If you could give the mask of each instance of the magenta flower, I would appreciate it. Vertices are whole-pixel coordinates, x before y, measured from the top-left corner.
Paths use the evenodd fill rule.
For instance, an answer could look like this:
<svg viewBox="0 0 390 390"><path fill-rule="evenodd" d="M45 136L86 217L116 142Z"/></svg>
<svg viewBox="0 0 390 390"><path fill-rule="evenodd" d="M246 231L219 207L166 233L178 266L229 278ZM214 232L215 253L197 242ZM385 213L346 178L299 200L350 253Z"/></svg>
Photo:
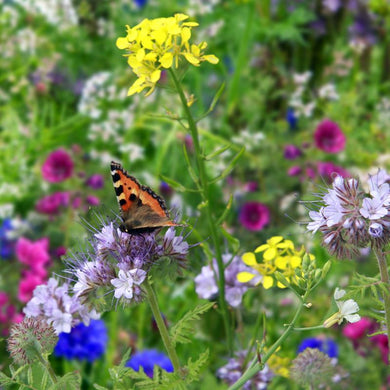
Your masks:
<svg viewBox="0 0 390 390"><path fill-rule="evenodd" d="M7 336L9 332L8 331L11 324L21 322L23 319L23 315L17 312L15 306L10 303L8 295L4 292L0 290L0 323L2 326L0 327L1 331L0 334L3 336Z"/></svg>
<svg viewBox="0 0 390 390"><path fill-rule="evenodd" d="M103 176L98 174L94 174L87 179L86 184L90 187L94 189L101 189L104 185L104 180Z"/></svg>
<svg viewBox="0 0 390 390"><path fill-rule="evenodd" d="M289 168L287 174L290 176L297 176L301 174L302 170L300 166L293 166Z"/></svg>
<svg viewBox="0 0 390 390"><path fill-rule="evenodd" d="M348 171L341 167L336 165L331 162L318 162L317 167L318 175L322 178L328 183L332 183L335 176L341 176L344 178L352 177L351 176Z"/></svg>
<svg viewBox="0 0 390 390"><path fill-rule="evenodd" d="M98 197L90 195L89 195L86 197L86 201L88 205L92 206L96 206L100 204L100 201Z"/></svg>
<svg viewBox="0 0 390 390"><path fill-rule="evenodd" d="M70 196L70 192L56 192L46 196L40 199L36 204L36 210L41 213L51 215L58 215L61 206L66 206L69 204Z"/></svg>
<svg viewBox="0 0 390 390"><path fill-rule="evenodd" d="M28 272L20 282L19 284L18 299L22 302L26 303L32 298L34 289L39 285L44 283L46 281L42 277L38 275L33 272Z"/></svg>
<svg viewBox="0 0 390 390"><path fill-rule="evenodd" d="M17 242L15 250L18 260L22 263L34 269L41 270L42 266L47 264L50 259L49 252L49 241L46 237L41 239L34 242L24 237L20 237Z"/></svg>
<svg viewBox="0 0 390 390"><path fill-rule="evenodd" d="M73 172L74 164L70 156L64 149L60 148L50 153L43 165L41 170L43 178L48 181L52 183L56 183L61 182L72 176Z"/></svg>
<svg viewBox="0 0 390 390"><path fill-rule="evenodd" d="M292 144L288 144L290 145L286 145L284 149L284 158L289 160L293 160L301 156L302 155L302 151L296 146Z"/></svg>
<svg viewBox="0 0 390 390"><path fill-rule="evenodd" d="M345 148L346 138L344 134L337 124L325 118L318 126L314 134L314 138L316 147L325 152L330 153L337 153L341 151Z"/></svg>
<svg viewBox="0 0 390 390"><path fill-rule="evenodd" d="M242 225L247 229L251 231L258 231L263 229L265 225L269 224L270 218L270 214L269 210L266 205L259 202L249 202L244 204L241 208L239 215L239 220Z"/></svg>
<svg viewBox="0 0 390 390"><path fill-rule="evenodd" d="M355 341L362 338L367 336L368 331L373 327L373 322L369 319L363 316L360 320L354 323L348 323L343 329L343 335L350 339L350 340Z"/></svg>

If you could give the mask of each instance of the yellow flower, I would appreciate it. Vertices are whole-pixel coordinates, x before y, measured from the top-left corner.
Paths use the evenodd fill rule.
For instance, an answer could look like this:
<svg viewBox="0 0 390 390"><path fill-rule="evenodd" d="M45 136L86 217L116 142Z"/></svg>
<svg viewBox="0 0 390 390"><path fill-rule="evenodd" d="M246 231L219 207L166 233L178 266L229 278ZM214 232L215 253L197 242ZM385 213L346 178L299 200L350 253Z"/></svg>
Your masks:
<svg viewBox="0 0 390 390"><path fill-rule="evenodd" d="M201 62L207 61L212 64L217 64L219 61L215 55L209 54L207 55L203 53L207 46L206 41L199 44L190 44L191 28L198 26L198 23L185 21L190 17L184 14L179 13L171 17L165 18L145 19L134 27L126 26L127 33L126 37L119 37L116 42L116 46L122 50L127 50L128 64L132 69L138 78L130 88L127 95L131 95L141 92L146 88L150 88L146 95L152 93L161 76L161 70L174 67L178 68L181 59L184 59L194 66L199 66Z"/></svg>
<svg viewBox="0 0 390 390"><path fill-rule="evenodd" d="M247 252L242 255L242 261L248 266L252 268L254 272L240 272L237 276L238 281L243 283L248 282L257 276L259 280L257 284L262 283L264 288L268 289L276 284L280 288L286 288L286 286L279 282L273 275L275 271L282 273L289 283L297 283L296 269L302 268L302 259L305 252L303 246L300 250L296 250L291 240L286 240L281 236L275 236L266 241L267 243L259 246L252 252ZM255 255L262 252L262 261L258 262ZM314 259L314 255L310 255L310 259Z"/></svg>

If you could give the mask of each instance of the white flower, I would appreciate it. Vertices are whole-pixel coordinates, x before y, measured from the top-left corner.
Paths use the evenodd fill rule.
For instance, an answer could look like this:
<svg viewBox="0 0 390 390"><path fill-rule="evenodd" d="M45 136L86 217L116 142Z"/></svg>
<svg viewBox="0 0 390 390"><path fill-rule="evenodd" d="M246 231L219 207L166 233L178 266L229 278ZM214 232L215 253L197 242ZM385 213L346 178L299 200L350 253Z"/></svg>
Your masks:
<svg viewBox="0 0 390 390"><path fill-rule="evenodd" d="M337 100L339 99L339 95L338 95L334 84L325 84L318 90L318 94L320 98L325 99L333 100Z"/></svg>
<svg viewBox="0 0 390 390"><path fill-rule="evenodd" d="M337 287L334 293L334 298L338 307L339 311L326 320L323 325L324 327L328 328L332 326L336 323L341 324L344 319L349 322L352 323L359 321L361 317L356 313L359 311L359 307L357 303L353 299L349 299L345 301L340 300L346 295L345 290L338 289Z"/></svg>
<svg viewBox="0 0 390 390"><path fill-rule="evenodd" d="M130 272L126 272L122 270L120 270L118 274L118 278L113 279L111 280L111 284L115 287L115 291L114 296L118 299L122 297L123 296L128 299L131 299L133 296L133 286L134 282L132 274Z"/></svg>

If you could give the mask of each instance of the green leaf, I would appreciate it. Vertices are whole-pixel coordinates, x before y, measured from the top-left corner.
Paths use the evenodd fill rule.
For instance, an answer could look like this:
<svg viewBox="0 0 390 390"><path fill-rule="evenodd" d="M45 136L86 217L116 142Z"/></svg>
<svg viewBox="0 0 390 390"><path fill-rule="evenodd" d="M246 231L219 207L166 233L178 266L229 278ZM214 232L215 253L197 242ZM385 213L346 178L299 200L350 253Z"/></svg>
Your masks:
<svg viewBox="0 0 390 390"><path fill-rule="evenodd" d="M12 378L8 377L7 375L0 371L0 385L3 386L8 386L15 382L13 382Z"/></svg>
<svg viewBox="0 0 390 390"><path fill-rule="evenodd" d="M188 155L186 146L184 144L183 147L183 151L184 155L187 165L188 171L193 181L200 190L199 184L199 180L197 175L193 169Z"/></svg>
<svg viewBox="0 0 390 390"><path fill-rule="evenodd" d="M240 245L240 241L229 233L222 227L220 227L220 229L223 235L228 241L229 243L232 247L233 252L238 252Z"/></svg>
<svg viewBox="0 0 390 390"><path fill-rule="evenodd" d="M204 157L205 160L209 161L216 157L217 156L223 153L227 150L231 148L232 145L231 144L223 146L219 149L218 149L212 153Z"/></svg>
<svg viewBox="0 0 390 390"><path fill-rule="evenodd" d="M199 190L195 189L191 189L187 188L181 184L174 180L164 175L160 175L160 178L177 191L180 192L199 192Z"/></svg>
<svg viewBox="0 0 390 390"><path fill-rule="evenodd" d="M216 223L217 226L220 226L225 220L231 209L232 204L233 200L233 195L230 195L228 202L225 207L224 211Z"/></svg>
<svg viewBox="0 0 390 390"><path fill-rule="evenodd" d="M209 350L207 349L206 351L202 353L196 361L192 362L192 358L189 359L187 364L185 368L187 369L187 375L185 379L186 384L199 380L200 372L207 363L209 358Z"/></svg>
<svg viewBox="0 0 390 390"><path fill-rule="evenodd" d="M230 162L226 168L224 169L222 173L210 181L211 184L215 183L218 181L223 179L230 174L230 173L233 169L239 159L245 151L245 147L242 147L240 150L234 157Z"/></svg>
<svg viewBox="0 0 390 390"><path fill-rule="evenodd" d="M176 343L188 343L192 341L188 338L193 332L193 326L191 322L200 318L200 315L209 310L214 304L214 302L207 302L197 306L192 310L188 312L171 328L170 333L172 342L175 346Z"/></svg>
<svg viewBox="0 0 390 390"><path fill-rule="evenodd" d="M52 390L65 390L63 389L72 390L79 390L81 385L81 376L79 372L73 371L75 372L70 372L66 374L62 377L58 378L58 381L49 388Z"/></svg>
<svg viewBox="0 0 390 390"><path fill-rule="evenodd" d="M199 121L208 115L209 113L213 111L225 87L225 83L223 83L218 90L214 96L212 101L207 111L198 118L196 119L197 123Z"/></svg>

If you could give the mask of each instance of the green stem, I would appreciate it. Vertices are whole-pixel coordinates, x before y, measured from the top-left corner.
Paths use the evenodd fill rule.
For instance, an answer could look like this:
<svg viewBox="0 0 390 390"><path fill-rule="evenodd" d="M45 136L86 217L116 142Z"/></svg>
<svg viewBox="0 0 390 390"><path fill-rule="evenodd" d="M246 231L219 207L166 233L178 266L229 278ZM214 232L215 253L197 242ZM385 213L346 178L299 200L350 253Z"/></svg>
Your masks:
<svg viewBox="0 0 390 390"><path fill-rule="evenodd" d="M294 327L293 330L296 331L301 331L314 330L323 329L324 327L323 325L319 325L317 326L308 327L304 327L298 328L300 327Z"/></svg>
<svg viewBox="0 0 390 390"><path fill-rule="evenodd" d="M35 347L36 355L40 362L46 369L49 374L53 384L55 384L59 381L58 380L54 371L52 367L49 363L48 360L43 357L40 351L41 349L41 348L37 346Z"/></svg>
<svg viewBox="0 0 390 390"><path fill-rule="evenodd" d="M390 341L390 294L388 288L390 281L388 271L386 258L383 251L380 249L374 249L374 252L378 261L378 265L380 270L381 280L387 287L386 291L383 295L385 314L385 318L387 330L387 336ZM389 351L389 365L390 363L390 349Z"/></svg>
<svg viewBox="0 0 390 390"><path fill-rule="evenodd" d="M288 336L294 329L294 326L302 310L305 305L305 301L311 289L308 289L303 297L301 297L301 301L297 310L291 322L283 333L275 343L268 349L266 353L262 358L260 363L256 355L247 369L237 382L234 383L228 390L235 390L239 389L250 379L254 376L275 352Z"/></svg>
<svg viewBox="0 0 390 390"><path fill-rule="evenodd" d="M179 372L180 368L180 363L173 344L172 344L167 328L163 319L160 312L156 296L154 290L152 286L147 278L143 284L147 293L147 297L155 320L157 324L159 331L168 354L174 368L174 372Z"/></svg>
<svg viewBox="0 0 390 390"><path fill-rule="evenodd" d="M209 185L204 162L203 153L200 146L198 129L196 123L188 106L184 92L179 81L176 76L175 72L171 69L169 69L188 121L188 126L193 140L197 165L199 173L199 185L201 189L202 199L205 205L205 210L210 234L213 242L218 269L219 278L218 282L219 292L219 302L222 313L227 340L228 350L231 355L233 351L233 340L230 327L229 313L225 298L225 284L224 267L220 245L218 238L216 222L213 217L211 209L209 191Z"/></svg>

